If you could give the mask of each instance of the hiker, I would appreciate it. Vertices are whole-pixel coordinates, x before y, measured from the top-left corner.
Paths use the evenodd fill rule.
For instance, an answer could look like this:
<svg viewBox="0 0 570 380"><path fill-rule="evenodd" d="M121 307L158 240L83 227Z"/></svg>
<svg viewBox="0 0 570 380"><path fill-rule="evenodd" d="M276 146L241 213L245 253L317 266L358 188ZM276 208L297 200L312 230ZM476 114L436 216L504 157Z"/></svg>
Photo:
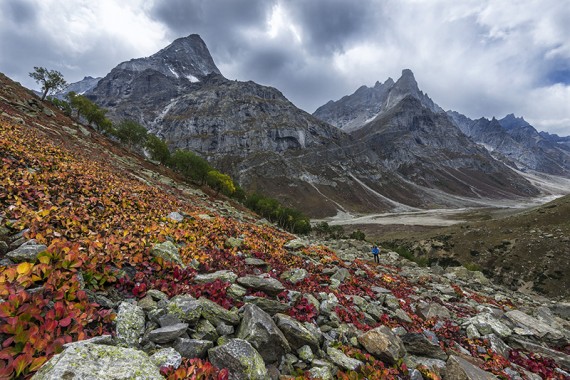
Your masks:
<svg viewBox="0 0 570 380"><path fill-rule="evenodd" d="M373 253L375 263L379 263L379 255L380 251L377 245L373 245L372 250L372 255Z"/></svg>

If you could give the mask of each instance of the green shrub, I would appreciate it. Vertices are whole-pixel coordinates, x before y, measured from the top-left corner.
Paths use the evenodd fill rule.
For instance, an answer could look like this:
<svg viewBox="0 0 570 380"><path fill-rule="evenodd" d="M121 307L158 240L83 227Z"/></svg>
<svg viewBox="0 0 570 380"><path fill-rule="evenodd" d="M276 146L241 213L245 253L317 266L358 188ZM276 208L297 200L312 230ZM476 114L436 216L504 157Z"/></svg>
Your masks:
<svg viewBox="0 0 570 380"><path fill-rule="evenodd" d="M166 143L155 135L149 134L146 141L145 146L148 150L151 159L159 162L164 165L167 164L170 159L171 154Z"/></svg>
<svg viewBox="0 0 570 380"><path fill-rule="evenodd" d="M116 127L114 133L117 138L124 144L131 148L138 147L145 143L147 139L147 132L146 128L135 121L131 120L122 120Z"/></svg>
<svg viewBox="0 0 570 380"><path fill-rule="evenodd" d="M366 237L365 233L358 229L354 231L349 235L349 238L357 240L365 241Z"/></svg>

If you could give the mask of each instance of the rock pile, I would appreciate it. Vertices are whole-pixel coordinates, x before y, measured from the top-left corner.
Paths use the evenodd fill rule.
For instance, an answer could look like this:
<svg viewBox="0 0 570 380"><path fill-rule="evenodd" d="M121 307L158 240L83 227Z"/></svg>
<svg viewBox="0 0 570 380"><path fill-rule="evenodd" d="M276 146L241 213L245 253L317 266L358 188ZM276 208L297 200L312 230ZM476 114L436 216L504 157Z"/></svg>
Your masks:
<svg viewBox="0 0 570 380"><path fill-rule="evenodd" d="M200 274L194 279L202 283L221 281L230 283L228 291L240 306L229 310L206 298L180 294L171 298L157 290L150 290L139 300L117 300L116 337L100 337L68 345L67 349L53 358L35 375L33 379L57 379L67 372L82 380L95 372L100 379L160 378L159 367L180 365L183 358L206 358L219 368L228 368L231 379L284 379L304 373L308 379L335 379L338 371L356 371L366 365L365 361L350 356L345 347L352 347L382 362L386 367L407 365L409 378L421 379L431 373L447 379L496 379L491 371L500 371L514 379L541 379L514 361L508 362L515 352L532 352L554 361L553 373L560 378L570 376L570 356L556 348L567 346L570 341L568 316L570 304L541 304L546 301L519 294L494 286L480 274L457 268L440 269L440 275L429 268L421 268L391 252L383 254L381 265L374 268L362 260L366 246L354 240L336 244L338 257L345 261L323 267L321 279L331 289L369 280L386 286L371 286L369 294L343 296L337 292L299 292L289 288L305 279L307 272L304 268L293 268L276 278L269 273L241 277L229 270ZM291 311L301 302L315 312L315 317L304 320ZM310 244L297 241L288 245L293 254L304 255L300 249ZM349 322L347 315L357 315L362 319ZM503 365L499 367L488 363L503 360ZM374 278L365 280L372 273Z"/></svg>

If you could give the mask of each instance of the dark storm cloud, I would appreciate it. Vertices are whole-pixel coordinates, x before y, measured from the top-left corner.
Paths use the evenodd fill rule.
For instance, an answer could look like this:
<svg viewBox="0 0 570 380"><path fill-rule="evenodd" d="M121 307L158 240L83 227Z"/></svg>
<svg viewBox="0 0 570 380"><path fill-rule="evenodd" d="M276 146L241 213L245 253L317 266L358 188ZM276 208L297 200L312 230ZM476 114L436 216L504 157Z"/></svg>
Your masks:
<svg viewBox="0 0 570 380"><path fill-rule="evenodd" d="M34 22L36 18L36 13L34 5L30 1L22 0L4 0L0 5L0 9L2 13L6 15L8 20L13 20L13 22L19 25Z"/></svg>
<svg viewBox="0 0 570 380"><path fill-rule="evenodd" d="M359 39L368 37L371 32L371 25L374 19L381 11L379 4L369 0L354 1L332 0L313 0L309 1L299 0L290 0L283 3L291 19L300 27L305 46L313 52L321 54L329 54L336 51L343 51L346 46Z"/></svg>

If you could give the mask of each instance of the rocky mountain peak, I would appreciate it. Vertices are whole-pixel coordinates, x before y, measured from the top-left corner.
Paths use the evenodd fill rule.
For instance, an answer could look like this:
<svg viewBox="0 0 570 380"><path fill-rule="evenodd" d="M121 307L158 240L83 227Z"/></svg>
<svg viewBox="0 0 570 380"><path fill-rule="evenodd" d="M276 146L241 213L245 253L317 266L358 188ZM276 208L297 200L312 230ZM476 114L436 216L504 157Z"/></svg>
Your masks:
<svg viewBox="0 0 570 380"><path fill-rule="evenodd" d="M205 43L199 35L195 34L189 36L177 39L167 46L149 57L133 59L117 66L118 69L140 72L149 69L157 71L169 77L186 79L192 82L200 81L208 75L213 73L221 76L221 73L215 64Z"/></svg>

